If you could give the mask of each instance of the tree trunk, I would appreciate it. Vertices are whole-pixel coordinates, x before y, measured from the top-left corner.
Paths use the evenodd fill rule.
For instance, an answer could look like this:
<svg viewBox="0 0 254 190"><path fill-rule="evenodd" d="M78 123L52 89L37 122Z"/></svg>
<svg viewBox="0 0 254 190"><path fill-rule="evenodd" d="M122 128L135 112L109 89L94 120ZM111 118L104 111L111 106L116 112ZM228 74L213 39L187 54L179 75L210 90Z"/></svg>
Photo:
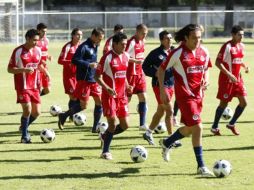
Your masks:
<svg viewBox="0 0 254 190"><path fill-rule="evenodd" d="M160 25L162 27L164 27L168 25L167 20L167 14L161 14L161 18ZM162 2L160 6L161 7L161 11L167 11L168 9L168 1L170 0L162 0Z"/></svg>
<svg viewBox="0 0 254 190"><path fill-rule="evenodd" d="M198 18L198 14L196 13L192 13L191 16L191 23L194 24L198 24L199 22ZM193 0L191 4L191 11L197 11L198 9L198 0Z"/></svg>
<svg viewBox="0 0 254 190"><path fill-rule="evenodd" d="M224 30L225 34L231 33L230 32L233 25L233 19L234 15L232 11L231 13L225 13L224 28ZM228 0L226 1L225 2L225 10L234 10L234 0Z"/></svg>

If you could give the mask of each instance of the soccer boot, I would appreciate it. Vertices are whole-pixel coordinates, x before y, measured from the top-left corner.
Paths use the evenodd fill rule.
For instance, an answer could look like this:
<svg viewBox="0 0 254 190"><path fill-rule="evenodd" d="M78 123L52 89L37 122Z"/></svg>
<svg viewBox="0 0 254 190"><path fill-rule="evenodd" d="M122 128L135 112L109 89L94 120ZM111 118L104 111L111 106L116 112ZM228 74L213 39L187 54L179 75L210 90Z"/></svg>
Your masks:
<svg viewBox="0 0 254 190"><path fill-rule="evenodd" d="M60 130L63 130L64 128L64 124L66 120L66 118L63 113L60 113L58 116L58 126Z"/></svg>
<svg viewBox="0 0 254 190"><path fill-rule="evenodd" d="M213 135L216 136L221 136L220 129L218 128L211 128L211 130L210 130Z"/></svg>
<svg viewBox="0 0 254 190"><path fill-rule="evenodd" d="M147 125L144 124L144 125L139 126L139 130L142 131L146 131L148 129Z"/></svg>
<svg viewBox="0 0 254 190"><path fill-rule="evenodd" d="M202 176L203 177L214 177L214 175L207 167L203 166L204 167L198 167L197 170L197 174Z"/></svg>
<svg viewBox="0 0 254 190"><path fill-rule="evenodd" d="M162 148L162 156L164 160L164 161L168 162L170 159L170 152L171 148L167 148L164 143L164 139L160 139L159 143Z"/></svg>
<svg viewBox="0 0 254 190"><path fill-rule="evenodd" d="M172 146L175 148L181 147L182 145L182 143L178 140L174 142Z"/></svg>
<svg viewBox="0 0 254 190"><path fill-rule="evenodd" d="M145 140L151 145L155 145L154 139L153 138L152 133L151 133L147 132L150 134L149 136L146 131L143 135L144 140Z"/></svg>
<svg viewBox="0 0 254 190"><path fill-rule="evenodd" d="M112 154L110 152L107 152L103 153L99 156L102 158L108 160L112 160L113 158L112 159Z"/></svg>
<svg viewBox="0 0 254 190"><path fill-rule="evenodd" d="M31 144L32 142L30 137L22 137L21 139L21 143L26 144Z"/></svg>
<svg viewBox="0 0 254 190"><path fill-rule="evenodd" d="M226 125L227 129L230 129L234 135L240 135L240 134L236 128L235 125L231 125L230 124Z"/></svg>

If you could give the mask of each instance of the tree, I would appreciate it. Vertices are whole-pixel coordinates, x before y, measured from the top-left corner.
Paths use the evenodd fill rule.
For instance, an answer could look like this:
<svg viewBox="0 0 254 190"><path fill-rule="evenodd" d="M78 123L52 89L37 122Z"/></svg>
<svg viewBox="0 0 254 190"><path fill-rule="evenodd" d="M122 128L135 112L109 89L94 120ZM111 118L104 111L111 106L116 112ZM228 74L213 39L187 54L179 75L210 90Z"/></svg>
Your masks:
<svg viewBox="0 0 254 190"><path fill-rule="evenodd" d="M225 33L229 33L230 32L233 25L233 18L234 16L233 12L229 12L231 13L225 13L224 27L224 31ZM234 0L228 0L226 1L225 2L225 10L234 10Z"/></svg>

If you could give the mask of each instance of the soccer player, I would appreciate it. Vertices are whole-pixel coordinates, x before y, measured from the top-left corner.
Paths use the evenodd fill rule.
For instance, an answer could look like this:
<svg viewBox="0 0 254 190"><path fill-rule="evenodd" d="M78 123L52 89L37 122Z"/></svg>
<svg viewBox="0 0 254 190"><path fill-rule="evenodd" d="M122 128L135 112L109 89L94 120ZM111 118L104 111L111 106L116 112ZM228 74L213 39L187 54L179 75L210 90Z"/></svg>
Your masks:
<svg viewBox="0 0 254 190"><path fill-rule="evenodd" d="M145 50L144 45L144 40L147 35L148 31L148 27L144 24L140 24L136 26L136 31L135 35L130 38L127 43L126 51L129 53L130 57L129 64L127 72L127 78L129 85L133 86L133 91L128 93L128 101L130 102L132 95L133 94L137 94L139 102L138 107L139 117L140 115L139 124L139 129L142 130L146 130L147 128L146 123L145 125L146 119L147 106L146 101L146 83L145 76L142 69L142 64L144 60L144 52Z"/></svg>
<svg viewBox="0 0 254 190"><path fill-rule="evenodd" d="M175 33L175 42L182 42L180 46L171 52L159 68L157 76L158 76L160 91L160 96L163 103L167 105L170 102L165 89L164 84L165 71L172 66L175 82L175 94L177 103L181 112L181 122L186 125L179 128L170 136L159 141L162 148L162 156L165 161L169 161L170 157L170 151L175 141L183 138L192 135L192 143L198 167L197 170L197 174L201 174L203 176L213 176L213 173L204 165L202 150L202 129L201 114L203 98L203 91L208 84L207 71L211 64L208 52L204 47L200 45L201 37L201 30L198 25L190 24L184 27Z"/></svg>
<svg viewBox="0 0 254 190"><path fill-rule="evenodd" d="M44 66L47 71L48 69L47 64L47 60L51 61L52 57L53 56L48 55L48 47L49 41L47 37L46 38L47 28L46 24L42 23L40 23L37 25L37 29L39 33L39 41L37 42L37 46L40 47L42 54L42 58L41 56L42 61L42 65ZM42 90L40 95L42 96L47 94L50 93L50 78L49 76L45 76L43 72L41 73L40 74L41 83L42 87Z"/></svg>
<svg viewBox="0 0 254 190"><path fill-rule="evenodd" d="M103 50L103 55L108 52L108 51L112 49L112 41L113 35L111 36L106 40ZM123 25L120 24L116 24L114 27L114 34L119 33L117 32L122 32L123 34L124 28L123 30Z"/></svg>
<svg viewBox="0 0 254 190"><path fill-rule="evenodd" d="M98 47L101 41L104 37L104 30L101 28L94 28L92 32L90 37L78 47L72 59L72 63L76 66L76 73L77 85L75 90L74 95L80 102L79 104L75 104L67 111L58 115L59 119L58 124L59 129L63 130L64 123L68 117L83 110L87 108L87 105L89 100L89 96L93 97L95 103L94 114L94 120L92 130L93 133L96 133L96 127L100 119L102 114L101 97L101 88L96 82L94 78L95 71L98 64L97 61L97 55Z"/></svg>
<svg viewBox="0 0 254 190"><path fill-rule="evenodd" d="M247 105L247 101L246 98L247 94L245 86L240 72L241 66L244 68L246 73L248 73L249 69L247 65L243 62L244 50L244 46L242 42L241 42L244 35L244 31L242 27L237 25L233 26L231 31L232 39L224 44L221 48L218 54L216 61L216 66L219 68L220 72L218 83L219 86L218 89L217 97L220 101L219 105L216 110L214 121L212 126L211 131L214 135L221 135L218 124L223 112L233 97L238 97L239 103L235 110L235 112L232 118L229 123L225 126L231 130L234 135L239 135L239 133L235 126L235 123L242 113Z"/></svg>
<svg viewBox="0 0 254 190"><path fill-rule="evenodd" d="M105 159L110 160L112 159L112 155L109 150L110 145L114 135L121 133L128 128L128 123L127 119L128 113L128 100L126 92L128 90L132 87L129 87L126 78L127 66L128 68L129 55L125 51L127 43L127 36L123 33L118 33L113 36L113 43L112 50L108 51L101 59L97 68L95 76L95 80L102 86L102 99L103 113L107 120L108 124L108 128L104 134L102 134L101 139L103 143L103 148L101 158ZM116 117L118 117L120 123L116 125Z"/></svg>
<svg viewBox="0 0 254 190"><path fill-rule="evenodd" d="M174 48L172 41L172 35L167 31L165 30L159 33L160 43L159 47L151 51L145 59L142 65L143 70L146 75L152 77L152 85L155 96L158 104L157 109L153 116L152 120L149 127L143 135L143 138L148 141L148 144L155 145L155 143L152 134L153 131L159 123L165 112L166 114L165 119L165 123L167 127L168 133L170 135L172 134L173 128L172 130L173 124L173 108L171 100L174 92L174 80L173 73L171 68L165 71L164 86L166 92L169 100L169 104L164 105L160 98L160 92L158 79L156 74L159 67L166 58L167 56ZM181 146L180 142L175 142L174 145L175 147Z"/></svg>
<svg viewBox="0 0 254 190"><path fill-rule="evenodd" d="M73 63L72 65L72 58L78 47L82 38L82 31L78 28L74 28L71 33L71 37L72 37L71 41L65 44L62 49L61 53L58 59L58 63L61 65L63 65L63 83L66 95L67 93L69 97L68 108L70 109L77 101L76 97L74 95L74 91L76 87L77 82L76 77L76 67ZM72 120L72 115L70 115L70 120Z"/></svg>
<svg viewBox="0 0 254 190"><path fill-rule="evenodd" d="M41 50L36 45L39 39L39 32L35 29L31 29L26 32L25 36L26 42L22 45L14 49L8 65L8 72L14 74L14 78L15 88L17 95L17 103L20 103L22 108L21 124L20 128L22 132L21 143L31 143L31 138L29 134L28 129L29 125L40 115L40 89L39 91L40 81L38 77L39 70L47 75L47 70L46 72L42 66L41 68Z"/></svg>

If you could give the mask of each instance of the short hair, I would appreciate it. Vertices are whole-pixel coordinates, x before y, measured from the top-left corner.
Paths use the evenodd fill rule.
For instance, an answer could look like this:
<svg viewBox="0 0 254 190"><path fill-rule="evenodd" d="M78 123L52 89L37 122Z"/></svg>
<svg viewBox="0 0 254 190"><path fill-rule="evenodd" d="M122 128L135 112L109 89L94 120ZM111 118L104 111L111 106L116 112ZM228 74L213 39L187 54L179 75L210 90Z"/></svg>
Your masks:
<svg viewBox="0 0 254 190"><path fill-rule="evenodd" d="M159 39L162 41L165 35L169 35L170 33L166 30L164 30L160 32L159 35Z"/></svg>
<svg viewBox="0 0 254 190"><path fill-rule="evenodd" d="M27 40L29 38L30 39L37 35L39 35L39 32L35 29L30 29L26 32L25 37Z"/></svg>
<svg viewBox="0 0 254 190"><path fill-rule="evenodd" d="M119 24L117 24L114 26L114 30L115 32L123 29L123 25Z"/></svg>
<svg viewBox="0 0 254 190"><path fill-rule="evenodd" d="M43 23L39 23L37 26L37 30L41 30L47 28L47 25Z"/></svg>
<svg viewBox="0 0 254 190"><path fill-rule="evenodd" d="M74 28L71 33L71 36L73 36L79 31L81 30L78 28Z"/></svg>
<svg viewBox="0 0 254 190"><path fill-rule="evenodd" d="M190 34L190 32L198 30L201 31L201 27L200 29L199 25L195 24L189 24L187 25L175 33L175 37L174 38L177 43L182 42L180 41L185 41L185 36L187 36L187 38Z"/></svg>
<svg viewBox="0 0 254 190"><path fill-rule="evenodd" d="M238 25L234 25L231 30L232 35L233 34L237 34L239 31L243 31L243 28L242 27Z"/></svg>
<svg viewBox="0 0 254 190"><path fill-rule="evenodd" d="M103 29L99 27L97 27L93 29L92 34L93 35L97 36L96 37L100 35L104 35L104 33L105 33Z"/></svg>
<svg viewBox="0 0 254 190"><path fill-rule="evenodd" d="M136 31L139 31L145 29L147 30L148 29L146 25L144 24L140 24L136 26Z"/></svg>
<svg viewBox="0 0 254 190"><path fill-rule="evenodd" d="M127 35L125 33L119 32L115 34L112 39L113 43L118 43L122 41L123 39L127 39Z"/></svg>

